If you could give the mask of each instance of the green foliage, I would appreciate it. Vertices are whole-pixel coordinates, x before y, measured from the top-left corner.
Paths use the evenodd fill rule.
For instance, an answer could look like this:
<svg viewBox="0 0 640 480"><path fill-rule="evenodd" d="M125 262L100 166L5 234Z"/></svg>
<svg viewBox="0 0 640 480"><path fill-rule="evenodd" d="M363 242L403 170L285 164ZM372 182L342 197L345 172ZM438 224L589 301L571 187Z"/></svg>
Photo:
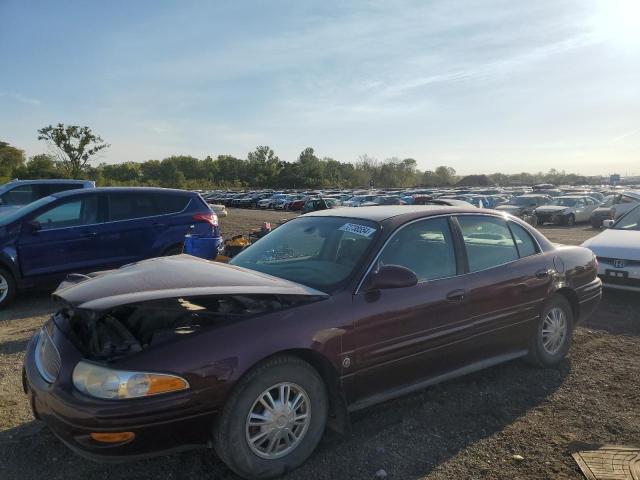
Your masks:
<svg viewBox="0 0 640 480"><path fill-rule="evenodd" d="M57 155L58 159L71 176L73 178L80 178L81 173L87 169L89 160L100 151L110 146L103 142L102 138L93 134L92 130L88 127L83 127L72 125L66 126L60 122L56 127L50 125L38 130L38 140L44 140L53 148Z"/></svg>
<svg viewBox="0 0 640 480"><path fill-rule="evenodd" d="M5 182L11 179L14 171L16 171L24 165L24 151L12 146L8 143L0 140L0 179Z"/></svg>
<svg viewBox="0 0 640 480"><path fill-rule="evenodd" d="M368 188L371 180L379 188L431 187L456 185L459 180L454 169L446 166L438 166L433 170L419 171L415 159L394 157L381 161L364 154L354 163L341 162L329 157L320 158L312 147L305 148L294 162L282 161L269 146L259 146L244 159L228 155L199 159L192 156L178 155L159 160L110 164L102 163L95 167L89 165L90 157L107 146L86 127L65 127L60 123L57 127L47 127L39 132L41 137L48 136L50 142L59 141L64 149L79 159L74 167L67 154L55 156L43 154L33 156L26 162L22 151L4 142L0 142L0 181L7 181L12 178L65 178L82 176L95 180L98 186L155 186L196 189L229 188ZM590 183L588 178L551 169L548 173L506 175L501 173L489 175L471 175L461 179L459 185L529 185L537 183L576 184Z"/></svg>

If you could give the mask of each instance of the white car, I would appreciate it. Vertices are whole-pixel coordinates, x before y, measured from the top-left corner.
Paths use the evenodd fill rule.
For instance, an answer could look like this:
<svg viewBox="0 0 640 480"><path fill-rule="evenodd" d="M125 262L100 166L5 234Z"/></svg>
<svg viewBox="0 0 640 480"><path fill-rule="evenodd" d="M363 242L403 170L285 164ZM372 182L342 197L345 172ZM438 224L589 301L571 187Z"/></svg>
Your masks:
<svg viewBox="0 0 640 480"><path fill-rule="evenodd" d="M578 222L586 222L590 221L591 214L601 203L592 197L581 195L565 195L557 197L551 202L545 205L535 208L534 213L537 218L538 225L542 225L545 223L552 223L571 226Z"/></svg>
<svg viewBox="0 0 640 480"><path fill-rule="evenodd" d="M595 254L598 260L598 274L603 282L603 287L633 291L640 291L640 205L616 221L612 220L605 220L603 224L606 228L602 233L584 242L582 246L591 249Z"/></svg>
<svg viewBox="0 0 640 480"><path fill-rule="evenodd" d="M209 204L209 206L214 213L219 217L226 217L228 214L225 205L221 204Z"/></svg>

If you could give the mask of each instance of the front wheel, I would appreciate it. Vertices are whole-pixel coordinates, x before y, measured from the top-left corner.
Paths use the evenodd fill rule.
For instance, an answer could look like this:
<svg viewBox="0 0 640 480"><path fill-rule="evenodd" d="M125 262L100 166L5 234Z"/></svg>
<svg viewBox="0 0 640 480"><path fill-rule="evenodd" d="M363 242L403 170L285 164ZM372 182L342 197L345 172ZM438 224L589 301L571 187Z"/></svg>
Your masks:
<svg viewBox="0 0 640 480"><path fill-rule="evenodd" d="M3 268L0 268L0 309L3 308L11 302L14 298L17 292L16 282L12 274L7 270Z"/></svg>
<svg viewBox="0 0 640 480"><path fill-rule="evenodd" d="M562 294L554 294L545 305L539 319L535 333L530 342L528 360L535 365L542 367L551 367L561 362L569 351L572 337L574 320L571 307L567 299Z"/></svg>
<svg viewBox="0 0 640 480"><path fill-rule="evenodd" d="M575 224L575 216L572 214L570 214L565 220L565 224L568 226L574 226Z"/></svg>
<svg viewBox="0 0 640 480"><path fill-rule="evenodd" d="M317 371L304 361L295 356L279 356L260 364L240 380L224 407L214 433L214 446L218 455L234 472L247 479L266 479L281 475L297 467L307 459L316 447L324 431L327 417L328 401L325 385Z"/></svg>

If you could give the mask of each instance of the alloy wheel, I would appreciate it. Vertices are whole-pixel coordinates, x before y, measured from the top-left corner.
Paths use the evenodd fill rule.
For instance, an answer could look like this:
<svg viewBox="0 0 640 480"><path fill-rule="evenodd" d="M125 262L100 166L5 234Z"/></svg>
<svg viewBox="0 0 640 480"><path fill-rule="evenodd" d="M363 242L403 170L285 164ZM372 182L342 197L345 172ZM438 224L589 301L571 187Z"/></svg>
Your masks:
<svg viewBox="0 0 640 480"><path fill-rule="evenodd" d="M549 355L556 355L561 349L565 342L568 332L566 316L563 310L558 307L552 307L547 313L544 319L542 327L542 343L545 350Z"/></svg>
<svg viewBox="0 0 640 480"><path fill-rule="evenodd" d="M7 296L9 292L9 285L6 278L2 275L0 275L0 302L4 301Z"/></svg>
<svg viewBox="0 0 640 480"><path fill-rule="evenodd" d="M272 460L286 455L295 449L300 443L308 430L311 418L311 403L305 389L294 383L283 382L272 386L259 395L251 408L246 420L245 432L248 445L252 452L262 458Z"/></svg>

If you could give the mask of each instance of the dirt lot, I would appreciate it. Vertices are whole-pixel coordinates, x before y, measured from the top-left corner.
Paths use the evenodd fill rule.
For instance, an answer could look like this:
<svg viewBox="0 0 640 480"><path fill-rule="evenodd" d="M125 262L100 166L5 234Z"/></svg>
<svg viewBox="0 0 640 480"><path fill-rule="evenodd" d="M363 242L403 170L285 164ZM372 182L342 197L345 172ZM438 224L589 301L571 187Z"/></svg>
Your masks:
<svg viewBox="0 0 640 480"><path fill-rule="evenodd" d="M557 368L549 370L536 369L517 361L430 388L424 391L362 411L353 417L353 434L344 437L329 432L311 459L287 479L375 478L375 472L383 468L390 478L415 479L578 479L582 477L569 454L575 442L629 444L640 444L640 295L606 292L599 309L587 324L577 329L569 358ZM19 298L8 310L0 312L0 479L72 478L116 480L122 478L197 478L218 479L235 478L208 449L122 465L97 464L75 456L33 418L21 387L20 366L27 341L55 307L46 294ZM291 215L286 213L231 210L230 216L221 220L224 236L243 233L265 221L276 222ZM573 228L555 227L541 229L551 240L560 243L578 244L596 232L583 226ZM523 455L524 460L513 460L513 454Z"/></svg>

